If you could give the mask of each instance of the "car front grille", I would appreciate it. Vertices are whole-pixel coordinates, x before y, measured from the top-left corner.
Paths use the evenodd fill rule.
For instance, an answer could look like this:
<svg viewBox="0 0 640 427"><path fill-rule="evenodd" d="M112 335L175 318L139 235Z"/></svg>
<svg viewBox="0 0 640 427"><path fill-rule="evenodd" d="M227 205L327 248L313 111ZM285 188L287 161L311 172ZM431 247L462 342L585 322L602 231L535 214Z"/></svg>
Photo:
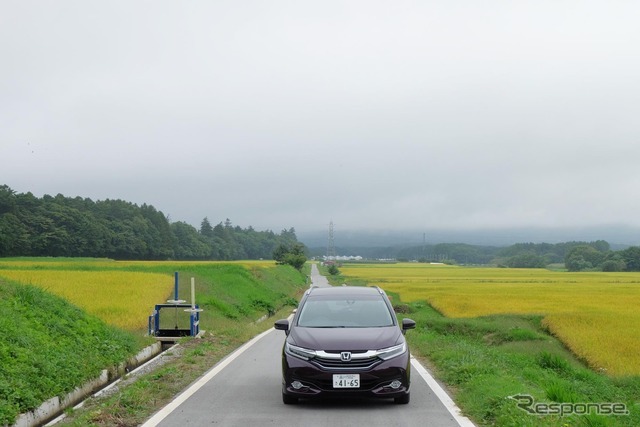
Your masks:
<svg viewBox="0 0 640 427"><path fill-rule="evenodd" d="M375 355L371 355L364 352L351 352L351 359L347 361L343 361L340 356L341 352L322 352L310 361L311 362L322 369L333 370L337 369L354 370L365 370L370 369L379 364L382 360Z"/></svg>

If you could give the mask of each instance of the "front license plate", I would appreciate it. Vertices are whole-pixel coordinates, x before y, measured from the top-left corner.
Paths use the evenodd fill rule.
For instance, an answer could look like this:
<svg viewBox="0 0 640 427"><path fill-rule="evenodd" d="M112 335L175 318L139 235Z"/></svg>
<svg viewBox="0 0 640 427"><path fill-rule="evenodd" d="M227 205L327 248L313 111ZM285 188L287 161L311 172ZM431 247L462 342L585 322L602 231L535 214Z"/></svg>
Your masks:
<svg viewBox="0 0 640 427"><path fill-rule="evenodd" d="M360 388L360 379L359 374L333 374L333 388Z"/></svg>

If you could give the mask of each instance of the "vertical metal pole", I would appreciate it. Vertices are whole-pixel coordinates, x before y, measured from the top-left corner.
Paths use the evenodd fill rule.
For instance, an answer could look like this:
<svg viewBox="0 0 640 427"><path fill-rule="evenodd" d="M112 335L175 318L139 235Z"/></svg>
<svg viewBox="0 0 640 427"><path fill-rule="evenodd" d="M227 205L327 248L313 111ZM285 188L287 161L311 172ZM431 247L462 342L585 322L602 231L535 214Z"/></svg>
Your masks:
<svg viewBox="0 0 640 427"><path fill-rule="evenodd" d="M196 321L197 319L197 312L195 311L196 307L195 302L195 279L193 276L191 279L191 308L192 308L190 320L191 322L191 336L193 336L197 335L196 327L197 325Z"/></svg>
<svg viewBox="0 0 640 427"><path fill-rule="evenodd" d="M191 332L192 336L196 337L199 333L199 325L200 311L201 311L197 305L194 305L194 310L191 315L192 324L191 327L192 331Z"/></svg>
<svg viewBox="0 0 640 427"><path fill-rule="evenodd" d="M175 272L174 276L175 276L174 295L174 300L177 301L179 300L178 292L179 290L179 279L178 272Z"/></svg>
<svg viewBox="0 0 640 427"><path fill-rule="evenodd" d="M195 319L196 313L194 312L193 311L190 315L190 333L192 337L196 335L195 326Z"/></svg>
<svg viewBox="0 0 640 427"><path fill-rule="evenodd" d="M193 276L191 279L191 303L192 309L195 309L195 279Z"/></svg>

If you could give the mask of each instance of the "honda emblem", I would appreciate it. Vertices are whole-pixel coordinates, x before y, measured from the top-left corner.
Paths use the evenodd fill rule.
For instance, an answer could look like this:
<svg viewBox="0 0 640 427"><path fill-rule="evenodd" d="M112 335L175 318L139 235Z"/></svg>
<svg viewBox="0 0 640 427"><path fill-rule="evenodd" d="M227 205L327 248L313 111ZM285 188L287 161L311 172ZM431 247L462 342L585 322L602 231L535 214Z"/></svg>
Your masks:
<svg viewBox="0 0 640 427"><path fill-rule="evenodd" d="M351 360L351 352L341 352L340 357L341 357L341 361L346 362L352 361Z"/></svg>

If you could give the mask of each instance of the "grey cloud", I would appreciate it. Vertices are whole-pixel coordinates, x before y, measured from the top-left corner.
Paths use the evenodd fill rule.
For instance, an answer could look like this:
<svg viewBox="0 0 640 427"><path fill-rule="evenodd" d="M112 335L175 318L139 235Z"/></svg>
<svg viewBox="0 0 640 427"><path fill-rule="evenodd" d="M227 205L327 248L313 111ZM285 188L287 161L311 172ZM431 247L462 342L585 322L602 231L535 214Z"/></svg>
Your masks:
<svg viewBox="0 0 640 427"><path fill-rule="evenodd" d="M633 3L527 1L523 2L343 2L200 2L128 1L103 3L22 1L1 6L0 43L5 56L0 74L0 157L3 161L2 181L17 191L100 198L120 198L138 203L150 203L175 219L198 225L203 217L259 228L324 229L332 217L343 228L522 227L618 224L640 226L633 194L640 180L635 161L639 156L640 124L637 120L640 62L634 53L640 41L636 21L640 7Z"/></svg>

